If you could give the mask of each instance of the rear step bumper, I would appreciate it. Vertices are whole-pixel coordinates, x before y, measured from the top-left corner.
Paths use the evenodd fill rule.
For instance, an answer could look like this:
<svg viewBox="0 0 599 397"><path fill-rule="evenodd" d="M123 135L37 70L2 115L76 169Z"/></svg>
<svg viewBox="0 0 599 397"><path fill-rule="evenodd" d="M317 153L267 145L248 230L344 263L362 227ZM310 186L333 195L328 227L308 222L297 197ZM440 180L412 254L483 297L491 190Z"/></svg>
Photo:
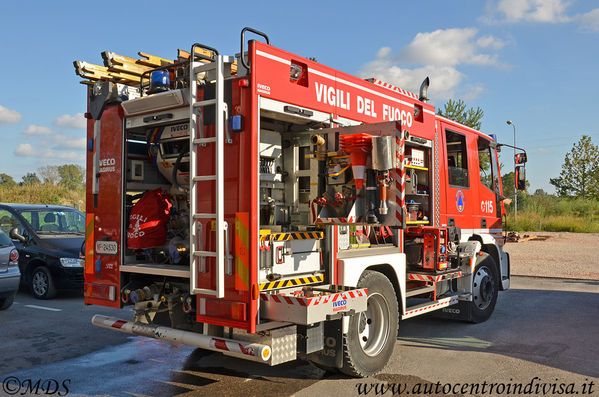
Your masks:
<svg viewBox="0 0 599 397"><path fill-rule="evenodd" d="M344 316L367 311L368 292L366 288L355 288L326 285L314 287L307 287L298 295L282 292L275 294L261 293L261 314L263 318L273 321L286 322L303 325L308 325L340 318Z"/></svg>
<svg viewBox="0 0 599 397"><path fill-rule="evenodd" d="M268 364L271 358L272 352L271 347L267 345L217 337L162 326L143 324L118 319L101 315L95 315L92 319L92 324L99 327L120 331L126 333L168 341L172 343L179 343L217 352L221 352L231 356L244 359Z"/></svg>

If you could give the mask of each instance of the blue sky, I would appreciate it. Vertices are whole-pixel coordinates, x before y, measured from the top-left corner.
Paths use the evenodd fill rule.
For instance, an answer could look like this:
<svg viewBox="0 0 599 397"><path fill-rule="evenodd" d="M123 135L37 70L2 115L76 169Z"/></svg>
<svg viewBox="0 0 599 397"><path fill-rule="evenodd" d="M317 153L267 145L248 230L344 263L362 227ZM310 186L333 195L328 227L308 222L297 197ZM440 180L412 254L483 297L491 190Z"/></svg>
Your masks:
<svg viewBox="0 0 599 397"><path fill-rule="evenodd" d="M402 2L396 1L324 1L314 2L248 1L230 2L164 1L47 2L43 1L2 2L0 6L1 23L0 102L0 173L6 173L18 180L25 174L45 165L72 163L84 165L85 125L82 115L86 110L85 88L75 74L72 62L77 59L102 65L101 52L107 50L133 57L140 51L175 59L177 48L188 49L194 41L206 44L232 55L239 52L239 34L243 27L250 26L268 33L274 46L308 57L316 57L320 63L363 77L376 77L415 92L426 75L432 77L429 95L436 106L441 106L448 98L463 99L471 106L480 106L485 112L482 130L497 135L499 142L513 143L513 130L505 121L514 120L518 143L529 151L528 176L533 191L538 188L554 192L548 178L558 176L564 156L583 134L590 135L595 144L599 144L599 129L595 119L599 88L598 70L599 3L588 0L470 0ZM511 165L511 151L507 151L502 162Z"/></svg>

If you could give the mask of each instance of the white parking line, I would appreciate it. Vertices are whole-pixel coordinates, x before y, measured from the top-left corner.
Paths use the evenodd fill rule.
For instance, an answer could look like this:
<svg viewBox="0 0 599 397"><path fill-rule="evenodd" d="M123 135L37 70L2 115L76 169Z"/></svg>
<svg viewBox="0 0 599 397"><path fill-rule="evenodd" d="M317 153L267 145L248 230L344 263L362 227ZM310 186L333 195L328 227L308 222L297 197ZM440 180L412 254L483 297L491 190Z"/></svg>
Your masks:
<svg viewBox="0 0 599 397"><path fill-rule="evenodd" d="M25 307L29 307L30 308L46 310L50 311L59 312L63 310L61 309L53 308L41 306L35 305L25 305Z"/></svg>

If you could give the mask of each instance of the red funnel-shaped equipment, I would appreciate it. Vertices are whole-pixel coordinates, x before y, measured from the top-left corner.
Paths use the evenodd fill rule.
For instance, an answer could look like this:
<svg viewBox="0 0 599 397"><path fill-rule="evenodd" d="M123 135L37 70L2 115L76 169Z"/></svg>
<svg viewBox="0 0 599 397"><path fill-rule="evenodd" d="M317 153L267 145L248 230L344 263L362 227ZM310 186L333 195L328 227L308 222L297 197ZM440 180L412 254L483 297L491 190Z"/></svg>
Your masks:
<svg viewBox="0 0 599 397"><path fill-rule="evenodd" d="M345 135L340 136L340 147L345 153L349 154L355 183L356 187L358 190L362 188L363 184L367 155L371 152L372 148L371 135L362 133L359 134Z"/></svg>

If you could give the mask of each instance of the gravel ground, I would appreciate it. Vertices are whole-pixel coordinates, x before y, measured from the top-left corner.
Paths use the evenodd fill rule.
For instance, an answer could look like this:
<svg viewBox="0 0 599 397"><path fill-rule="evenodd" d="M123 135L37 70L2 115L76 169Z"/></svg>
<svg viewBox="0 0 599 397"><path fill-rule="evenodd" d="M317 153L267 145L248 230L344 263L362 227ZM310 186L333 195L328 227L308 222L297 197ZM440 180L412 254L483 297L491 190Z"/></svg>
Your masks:
<svg viewBox="0 0 599 397"><path fill-rule="evenodd" d="M544 241L534 239L515 243L508 242L503 248L510 254L511 264L511 273L515 275L522 275L556 277L599 280L599 234L590 234L559 232L526 232L519 235L542 238L547 237Z"/></svg>

